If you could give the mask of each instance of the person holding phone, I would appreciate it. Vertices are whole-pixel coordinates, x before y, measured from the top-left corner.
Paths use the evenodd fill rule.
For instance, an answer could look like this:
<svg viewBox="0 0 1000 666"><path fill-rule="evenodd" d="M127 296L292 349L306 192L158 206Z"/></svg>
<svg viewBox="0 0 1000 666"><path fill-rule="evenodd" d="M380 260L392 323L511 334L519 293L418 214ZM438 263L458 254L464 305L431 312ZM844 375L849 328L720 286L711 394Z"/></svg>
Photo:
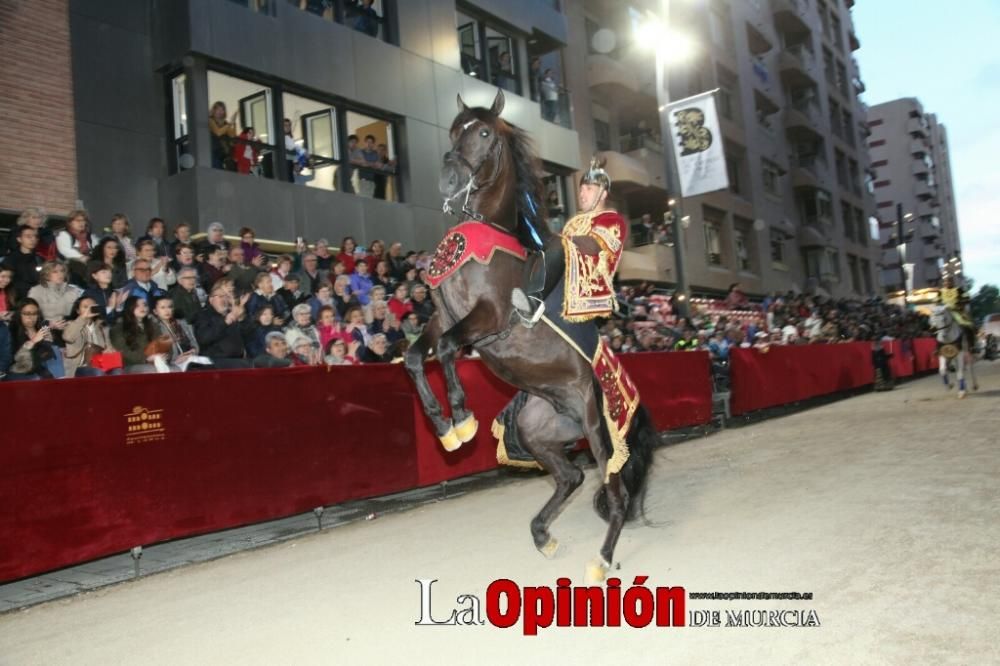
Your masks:
<svg viewBox="0 0 1000 666"><path fill-rule="evenodd" d="M99 376L105 374L100 370L89 366L90 359L94 354L112 351L109 328L104 318L105 309L92 298L85 296L77 300L72 320L63 332L63 340L66 346L64 357L64 368L67 377L82 376Z"/></svg>
<svg viewBox="0 0 1000 666"><path fill-rule="evenodd" d="M67 267L60 262L47 262L43 265L40 275L40 283L29 290L28 297L33 299L40 304L42 318L47 321L54 332L56 344L61 344L61 332L66 326L74 304L83 291L67 283Z"/></svg>
<svg viewBox="0 0 1000 666"><path fill-rule="evenodd" d="M38 302L30 298L25 298L19 303L11 324L11 340L14 353L14 361L5 380L49 378L56 378L64 376L62 355L53 343L54 339L52 329L44 323L41 317L41 308Z"/></svg>

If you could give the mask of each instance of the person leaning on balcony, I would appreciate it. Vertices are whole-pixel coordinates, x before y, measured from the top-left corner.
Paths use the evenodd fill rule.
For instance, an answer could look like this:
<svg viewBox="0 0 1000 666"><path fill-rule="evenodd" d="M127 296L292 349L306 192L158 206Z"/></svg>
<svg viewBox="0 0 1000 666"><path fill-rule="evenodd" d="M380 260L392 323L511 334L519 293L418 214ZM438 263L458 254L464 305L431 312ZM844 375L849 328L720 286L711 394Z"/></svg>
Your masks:
<svg viewBox="0 0 1000 666"><path fill-rule="evenodd" d="M232 117L227 119L227 111L225 103L217 100L212 106L208 123L211 135L212 168L236 171L235 163L230 156L237 135L235 121L238 111L234 111Z"/></svg>

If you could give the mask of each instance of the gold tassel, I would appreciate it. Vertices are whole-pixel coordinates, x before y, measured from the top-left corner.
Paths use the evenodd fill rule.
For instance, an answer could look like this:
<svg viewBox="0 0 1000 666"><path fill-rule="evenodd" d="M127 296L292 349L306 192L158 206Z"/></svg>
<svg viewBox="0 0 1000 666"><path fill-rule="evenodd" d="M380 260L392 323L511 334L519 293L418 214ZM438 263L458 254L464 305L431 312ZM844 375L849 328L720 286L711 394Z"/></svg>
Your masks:
<svg viewBox="0 0 1000 666"><path fill-rule="evenodd" d="M543 469L541 465L536 461L522 461L509 459L506 451L504 439L505 427L499 420L494 420L491 429L492 435L497 438L498 442L497 453L497 460L499 464L515 467L539 469Z"/></svg>

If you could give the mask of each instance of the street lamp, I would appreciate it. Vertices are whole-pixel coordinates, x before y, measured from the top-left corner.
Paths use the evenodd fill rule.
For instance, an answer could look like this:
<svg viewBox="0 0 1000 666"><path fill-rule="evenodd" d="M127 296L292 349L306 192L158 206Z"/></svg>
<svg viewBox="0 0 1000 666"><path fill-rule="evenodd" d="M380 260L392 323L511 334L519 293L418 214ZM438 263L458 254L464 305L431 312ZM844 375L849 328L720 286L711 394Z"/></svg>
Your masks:
<svg viewBox="0 0 1000 666"><path fill-rule="evenodd" d="M689 312L688 303L689 296L685 268L685 261L682 236L683 200L674 154L674 150L667 107L670 102L668 65L689 59L695 50L695 44L689 37L669 28L669 10L670 0L661 0L661 19L651 18L637 29L636 34L644 46L653 48L655 55L655 88L662 144L664 148L666 184L671 197L669 202L674 240L675 282L674 306L678 317L687 317Z"/></svg>

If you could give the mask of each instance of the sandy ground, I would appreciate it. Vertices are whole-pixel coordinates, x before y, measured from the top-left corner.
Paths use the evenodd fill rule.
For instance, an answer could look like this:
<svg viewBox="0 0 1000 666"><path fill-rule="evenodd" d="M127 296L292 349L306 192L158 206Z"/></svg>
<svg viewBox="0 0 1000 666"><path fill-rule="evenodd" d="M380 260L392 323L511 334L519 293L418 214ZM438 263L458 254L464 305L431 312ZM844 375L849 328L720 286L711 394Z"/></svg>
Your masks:
<svg viewBox="0 0 1000 666"><path fill-rule="evenodd" d="M1000 455L1000 364L980 365L982 390L960 402L932 376L883 394L868 394L658 451L647 504L649 519L657 525L627 528L617 552L626 587L635 575L649 575L649 585L682 586L689 591L809 591L813 601L687 601L688 610L814 609L820 627L548 628L533 636L491 626L414 626L421 610L417 578L436 578L433 615L448 617L458 594L469 593L484 599L489 582L504 576L525 585L552 584L561 575L581 584L584 563L596 553L603 530L588 501L597 482L594 472L552 528L564 547L553 561L545 560L532 547L527 522L551 492L547 478L523 478L498 488L172 572L0 617L0 664L427 664L864 663L1000 663L1000 556Z"/></svg>

